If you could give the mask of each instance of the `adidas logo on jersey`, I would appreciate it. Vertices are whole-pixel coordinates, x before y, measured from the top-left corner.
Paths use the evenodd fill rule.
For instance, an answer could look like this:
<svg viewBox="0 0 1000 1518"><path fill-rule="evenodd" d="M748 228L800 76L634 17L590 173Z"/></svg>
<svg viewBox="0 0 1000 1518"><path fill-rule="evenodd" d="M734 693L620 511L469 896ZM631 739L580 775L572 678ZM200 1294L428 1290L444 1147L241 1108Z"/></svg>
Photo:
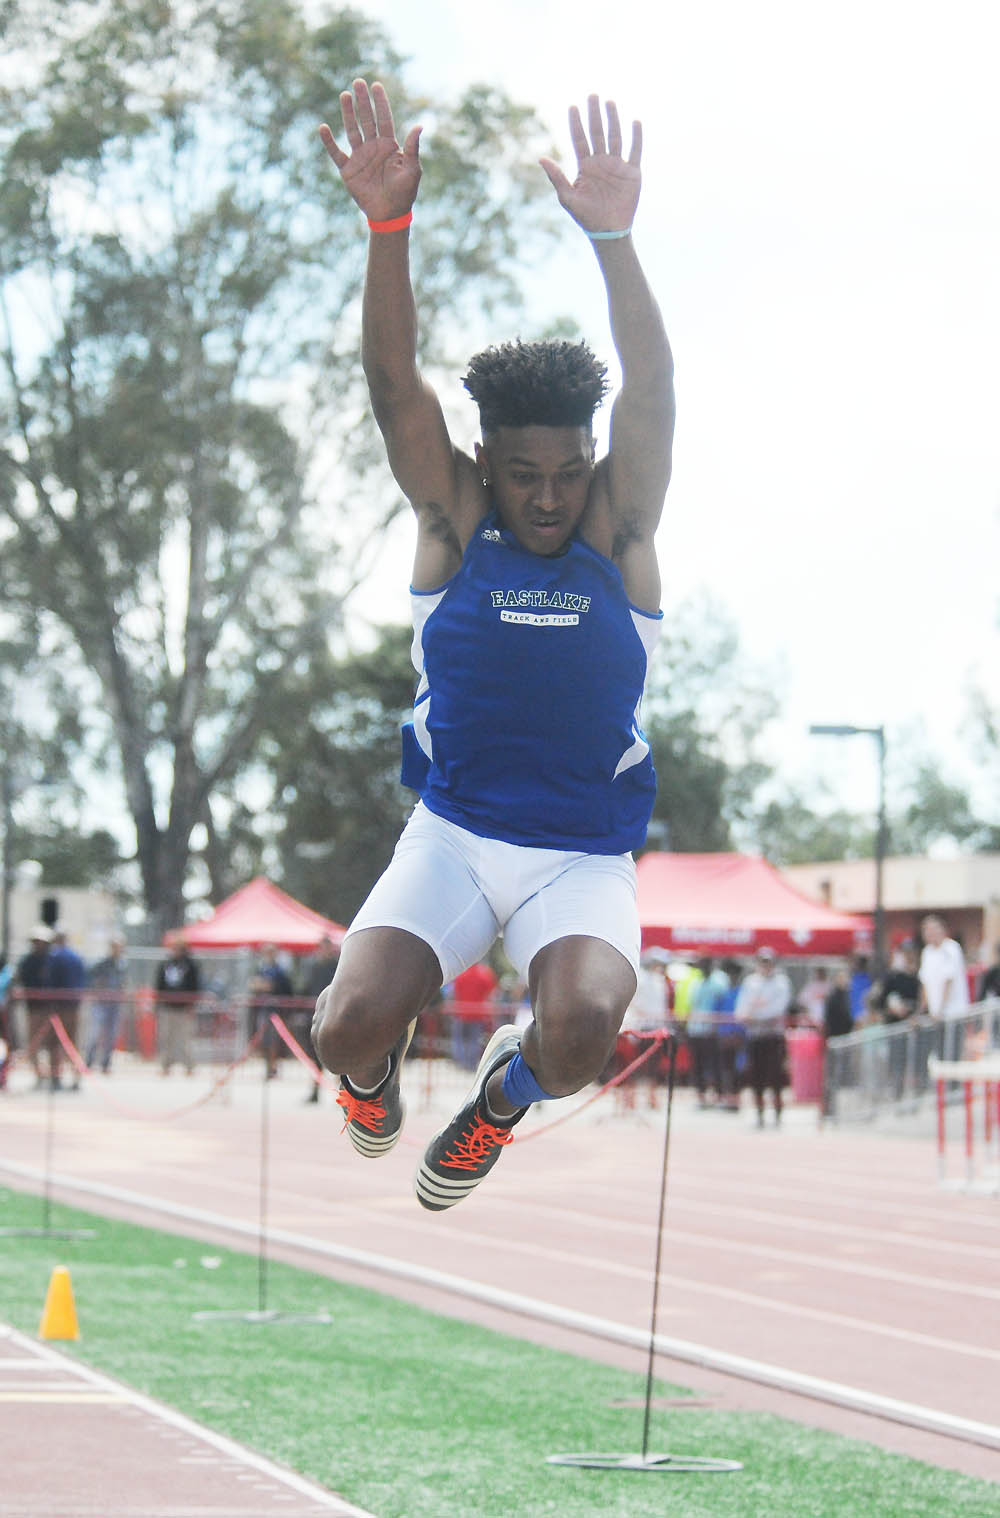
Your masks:
<svg viewBox="0 0 1000 1518"><path fill-rule="evenodd" d="M499 530L491 528L487 528L482 531L481 535L482 541L493 542L502 542L502 535Z"/></svg>

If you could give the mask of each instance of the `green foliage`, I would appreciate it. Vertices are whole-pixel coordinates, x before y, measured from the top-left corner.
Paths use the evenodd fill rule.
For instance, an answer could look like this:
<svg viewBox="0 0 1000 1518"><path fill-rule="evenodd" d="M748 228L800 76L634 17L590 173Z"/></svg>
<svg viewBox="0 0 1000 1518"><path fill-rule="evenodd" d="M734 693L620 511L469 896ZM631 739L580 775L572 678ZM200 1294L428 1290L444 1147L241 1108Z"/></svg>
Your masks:
<svg viewBox="0 0 1000 1518"><path fill-rule="evenodd" d="M724 612L711 601L682 603L672 614L655 657L643 710L643 724L650 742L659 784L649 845L681 852L718 851L734 847L733 827L753 809L756 790L770 774L770 767L755 754L756 740L777 709L774 695L760 672L747 669L741 657L736 629Z"/></svg>
<svg viewBox="0 0 1000 1518"><path fill-rule="evenodd" d="M965 789L947 779L933 760L924 755L893 762L888 811L888 855L923 856L942 843L959 846L968 851L995 849L1000 841L997 828L979 819ZM777 865L874 857L875 848L875 816L830 807L826 797L808 798L805 794L787 789L758 806L748 825L754 846Z"/></svg>
<svg viewBox="0 0 1000 1518"><path fill-rule="evenodd" d="M774 864L780 866L822 861L872 857L874 850L874 822L841 809L818 810L800 795L787 792L780 797L766 801L751 821L754 847Z"/></svg>
<svg viewBox="0 0 1000 1518"><path fill-rule="evenodd" d="M975 814L968 793L941 774L939 767L927 758L921 758L908 784L909 801L894 814L891 828L892 852L902 854L923 854L935 843L947 839L963 845L981 846L990 832Z"/></svg>
<svg viewBox="0 0 1000 1518"><path fill-rule="evenodd" d="M406 627L383 628L374 650L349 657L335 665L329 694L310 708L310 722L299 725L294 737L272 726L277 807L283 820L278 839L286 888L342 923L350 920L390 858L401 828L415 797L400 785L400 721L412 704L415 677L409 654L412 631Z"/></svg>
<svg viewBox="0 0 1000 1518"><path fill-rule="evenodd" d="M374 522L345 504L369 498L385 514L384 486L364 482L371 454L356 346L366 244L358 213L321 151L315 127L336 109L337 90L360 73L387 81L402 118L413 119L419 105L398 80L399 59L381 30L356 10L329 10L313 23L292 0L221 0L209 8L152 0L80 4L46 0L4 9L9 57L0 96L0 588L8 613L74 656L62 664L63 683L72 681L80 733L93 751L111 746L133 823L147 909L160 928L180 921L192 829L203 822L221 859L230 818L246 840L250 821L236 798L239 778L260 765L265 731L285 687L299 687L339 626L355 546ZM532 255L520 213L548 190L539 171L525 175L540 147L533 115L485 87L424 111L433 145L421 198L421 234L415 267L428 363L443 355L453 332L515 300L516 259Z"/></svg>
<svg viewBox="0 0 1000 1518"><path fill-rule="evenodd" d="M112 885L122 864L120 847L116 839L104 829L86 831L70 825L51 822L42 830L21 828L17 835L19 858L36 860L42 867L42 880L53 885L84 888L99 884L107 886Z"/></svg>

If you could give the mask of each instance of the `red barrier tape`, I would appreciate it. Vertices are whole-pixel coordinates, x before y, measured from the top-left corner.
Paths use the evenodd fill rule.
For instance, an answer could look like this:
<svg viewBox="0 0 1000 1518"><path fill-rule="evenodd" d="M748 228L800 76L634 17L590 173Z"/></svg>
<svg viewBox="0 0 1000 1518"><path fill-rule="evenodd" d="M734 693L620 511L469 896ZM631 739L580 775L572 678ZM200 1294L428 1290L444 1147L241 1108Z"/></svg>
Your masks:
<svg viewBox="0 0 1000 1518"><path fill-rule="evenodd" d="M543 1126L523 1135L515 1135L514 1142L523 1143L539 1136L575 1117L611 1090L621 1084L640 1068L671 1039L672 1035L669 1031L658 1032L649 1035L649 1046L624 1069L601 1087L589 1098L571 1111ZM333 1085L300 1046L278 1014L272 1014L270 1020L281 1038L294 1056L323 1088L335 1092L339 1091L339 1084Z"/></svg>
<svg viewBox="0 0 1000 1518"><path fill-rule="evenodd" d="M656 1032L650 1036L650 1045L629 1065L601 1087L589 1098L571 1111L547 1124L528 1133L515 1135L514 1143L523 1143L539 1137L575 1117L611 1090L621 1084L633 1074L669 1041L672 1036L669 1032Z"/></svg>
<svg viewBox="0 0 1000 1518"><path fill-rule="evenodd" d="M154 1122L167 1122L188 1114L209 1102L228 1082L239 1067L244 1064L257 1047L263 1031L259 1030L250 1040L242 1054L225 1069L204 1094L190 1102L166 1112L151 1113L127 1107L114 1101L101 1086L96 1088L103 1104L120 1115L135 1119ZM54 1014L50 1019L50 1023L70 1061L81 1076L89 1076L93 1073L87 1066L66 1031L59 1017Z"/></svg>
<svg viewBox="0 0 1000 1518"><path fill-rule="evenodd" d="M70 1038L61 1019L56 1013L49 1018L49 1023L69 1060L80 1076L88 1076L92 1073Z"/></svg>
<svg viewBox="0 0 1000 1518"><path fill-rule="evenodd" d="M292 1054L310 1073L313 1079L324 1089L336 1095L340 1092L339 1077L335 1083L330 1081L326 1075L304 1051L278 1014L272 1014L270 1020L275 1029ZM401 1141L405 1146L423 1148L416 1140L410 1139L404 1132Z"/></svg>
<svg viewBox="0 0 1000 1518"><path fill-rule="evenodd" d="M313 1080L323 1088L336 1094L340 1090L339 1081L335 1084L329 1080L325 1073L309 1056L297 1041L281 1017L275 1013L270 1016L271 1023L292 1054L309 1072Z"/></svg>
<svg viewBox="0 0 1000 1518"><path fill-rule="evenodd" d="M156 1122L173 1121L207 1104L256 1050L264 1033L263 1025L253 1036L240 1056L225 1069L204 1094L191 1102L167 1112L151 1113L127 1107L114 1101L101 1086L96 1088L104 1105L120 1115L134 1119ZM515 1142L523 1143L543 1135L573 1118L625 1081L660 1051L673 1035L665 1030L649 1035L649 1045L626 1067L573 1110L528 1133L516 1135ZM322 1088L336 1094L340 1089L308 1055L277 1013L271 1013L269 1021L292 1054ZM93 1073L70 1038L60 1017L54 1013L24 1051L24 1057L29 1058L51 1027L73 1067L81 1077L90 1077Z"/></svg>

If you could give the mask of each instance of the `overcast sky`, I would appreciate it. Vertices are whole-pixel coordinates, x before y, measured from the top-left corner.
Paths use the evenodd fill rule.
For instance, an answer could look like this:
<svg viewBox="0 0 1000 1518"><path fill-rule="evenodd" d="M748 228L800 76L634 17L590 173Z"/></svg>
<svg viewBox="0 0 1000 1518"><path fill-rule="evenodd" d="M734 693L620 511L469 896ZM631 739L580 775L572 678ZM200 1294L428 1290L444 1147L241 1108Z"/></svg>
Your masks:
<svg viewBox="0 0 1000 1518"><path fill-rule="evenodd" d="M653 8L647 0L509 0L492 8L457 0L361 0L408 56L411 86L457 94L472 81L488 79L537 109L569 157L566 106L598 90L645 126L644 187L635 240L666 315L677 364L678 418L675 473L659 538L667 614L698 586L710 590L737 622L747 655L774 670L785 714L773 754L792 778L821 775L859 806L875 795L870 747L805 738L809 722L885 723L898 753L923 745L945 756L954 778L973 779L973 763L958 735L971 678L1000 694L1000 200L999 7L991 0L846 0L824 8L797 0L700 0ZM608 330L593 327L603 302L583 239L531 282L536 309L573 313L606 355ZM397 594L403 615L409 541L404 533L385 555L380 603Z"/></svg>

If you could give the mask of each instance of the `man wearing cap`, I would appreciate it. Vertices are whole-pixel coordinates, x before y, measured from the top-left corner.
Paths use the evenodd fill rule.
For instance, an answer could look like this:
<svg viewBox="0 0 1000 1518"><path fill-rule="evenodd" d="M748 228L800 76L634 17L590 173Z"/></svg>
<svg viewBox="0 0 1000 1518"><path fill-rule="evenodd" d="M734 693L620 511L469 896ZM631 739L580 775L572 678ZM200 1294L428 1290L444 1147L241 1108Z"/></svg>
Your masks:
<svg viewBox="0 0 1000 1518"><path fill-rule="evenodd" d="M748 1073L756 1104L758 1127L764 1127L764 1093L772 1090L776 1123L780 1123L782 1108L782 1090L785 1083L785 1018L792 999L791 985L786 974L777 967L777 957L773 949L764 945L757 953L754 968L744 979L737 998L736 1017L744 1025L747 1042Z"/></svg>
<svg viewBox="0 0 1000 1518"><path fill-rule="evenodd" d="M55 1034L49 1025L49 1020L54 1009L51 1000L44 995L51 987L49 956L53 933L47 925L38 922L31 930L29 951L19 961L14 979L15 990L19 991L26 1008L28 1029L28 1046L37 1086L43 1086L47 1075L53 1089L58 1089L61 1053Z"/></svg>

